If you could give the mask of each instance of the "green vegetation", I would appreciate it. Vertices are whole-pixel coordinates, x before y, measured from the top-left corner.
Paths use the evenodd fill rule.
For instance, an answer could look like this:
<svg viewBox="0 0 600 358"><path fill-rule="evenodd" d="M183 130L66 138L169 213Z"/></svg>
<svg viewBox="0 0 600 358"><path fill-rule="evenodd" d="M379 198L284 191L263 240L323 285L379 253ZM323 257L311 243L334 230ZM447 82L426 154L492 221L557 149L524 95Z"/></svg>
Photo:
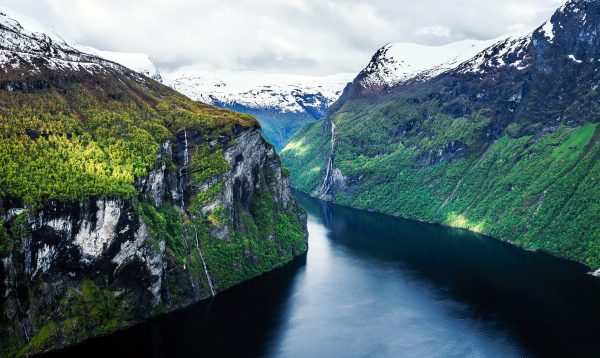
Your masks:
<svg viewBox="0 0 600 358"><path fill-rule="evenodd" d="M201 241L213 278L220 290L230 287L239 282L255 277L291 261L294 257L307 250L307 244L303 232L303 224L296 212L289 213L277 207L269 191L264 190L255 194L250 212L242 211L239 230L234 230L231 223L222 212L223 208L218 208L199 221L203 220L208 230L201 232ZM230 230L230 239L223 239L211 234L211 230L219 228L225 226ZM216 221L210 218L215 216L219 217Z"/></svg>
<svg viewBox="0 0 600 358"><path fill-rule="evenodd" d="M372 103L367 100L356 99L348 103L332 116L336 124L335 167L340 169L350 185L347 190L335 192L334 200L341 204L411 218L466 228L509 240L524 246L549 252L584 262L595 268L600 267L600 208L598 197L600 190L600 131L596 122L570 127L562 124L543 135L534 135L542 129L541 123L525 121L508 125L501 138L493 142L486 142L486 129L490 121L487 110L480 109L461 116L446 115L442 101L422 99L410 101L397 96ZM293 185L304 192L316 194L321 184L325 165L331 148L330 133L324 129L324 122L317 122L304 128L293 138L282 153L284 164L290 168ZM450 160L443 160L438 164L424 163L422 159L443 151L445 146L452 141L460 141L468 147L468 153Z"/></svg>
<svg viewBox="0 0 600 358"><path fill-rule="evenodd" d="M290 140L288 144L281 153L283 159L287 168L291 168L290 172L293 185L299 189L311 192L321 184L322 178L322 169L326 165L330 149L330 132L323 130L324 125L323 121L318 121L307 125L298 131Z"/></svg>
<svg viewBox="0 0 600 358"><path fill-rule="evenodd" d="M147 88L123 76L119 76L120 82L116 78L98 79L102 86L96 87L75 83L66 88L53 88L47 91L19 92L0 91L0 101L6 107L0 111L0 165L3 169L0 173L0 196L10 196L23 199L30 205L34 205L45 199L74 200L92 196L129 198L135 195L134 178L145 174L154 164L160 143L168 139L173 139L175 134L185 128L199 132L207 137L230 132L236 124L246 127L258 125L256 120L249 116L198 104L164 87ZM211 170L222 170L222 154L212 153L206 146L197 155L208 154L208 158L203 160L200 175L211 175ZM109 93L120 93L119 97Z"/></svg>
<svg viewBox="0 0 600 358"><path fill-rule="evenodd" d="M11 279L16 279L22 297L17 298L15 289L2 299L4 312L17 311L0 316L0 356L30 355L61 347L126 327L148 316L188 305L210 294L202 259L204 253L218 289L222 290L285 264L306 249L303 224L297 212L283 209L273 201L273 192L265 191L254 197L252 211L239 207L242 223L234 222L226 210L224 173L231 169L224 157L225 148L234 144L233 140L223 144L220 140L246 129L258 129L258 123L253 117L194 102L164 86L109 70L106 74L89 77L87 73L54 73L51 78L39 78L50 87L21 91L0 91L0 198L25 204L26 211L5 222L0 219L0 259L11 255ZM42 213L50 205L58 205L99 198L123 199L124 214L135 223L137 219L129 210L130 204L145 224L148 234L142 241L143 252L159 254L164 246L166 267L160 299L167 295L169 300L147 303L148 282L122 282L129 274L128 260L113 273L110 263L94 262L94 277L87 277L88 271L69 266L68 271L56 276L54 271L41 272L33 276L25 272L24 253L32 239L31 217ZM166 164L165 184L178 169L172 159L160 152L161 144L178 140L184 129L196 139L192 149L186 179L186 209L176 207L166 194L159 208L138 192L140 180L159 164ZM26 313L15 310L18 298L28 308ZM29 320L24 331L23 319ZM208 145L218 138L218 145Z"/></svg>
<svg viewBox="0 0 600 358"><path fill-rule="evenodd" d="M177 259L177 261L184 264L187 250L183 235L183 225L180 210L171 205L165 203L158 209L152 205L142 201L137 204L137 212L143 219L147 226L149 234L156 239L165 242L168 253Z"/></svg>
<svg viewBox="0 0 600 358"><path fill-rule="evenodd" d="M191 204L189 208L189 211L194 214L199 215L201 214L201 208L206 205L210 204L210 203L215 201L217 197L222 191L223 180L222 180L211 186L208 190L199 193L194 196L191 200Z"/></svg>
<svg viewBox="0 0 600 358"><path fill-rule="evenodd" d="M231 168L225 160L222 151L211 150L207 144L195 149L191 157L191 163L190 168L193 174L192 177L193 182L200 183L209 178L213 178L226 171Z"/></svg>
<svg viewBox="0 0 600 358"><path fill-rule="evenodd" d="M32 337L32 338L29 344L24 350L19 353L20 356L25 356L25 355L38 353L51 348L58 335L57 333L58 327L56 323L51 320L49 323L42 327L39 331L36 336Z"/></svg>
<svg viewBox="0 0 600 358"><path fill-rule="evenodd" d="M68 324L68 328L79 330L84 337L102 335L109 333L120 327L125 327L129 325L127 318L131 316L129 312L131 305L126 299L107 289L101 289L92 280L84 280L81 284L81 290L71 290L64 299L66 309L63 321Z"/></svg>
<svg viewBox="0 0 600 358"><path fill-rule="evenodd" d="M79 342L84 339L109 333L117 329L127 327L133 323L129 320L131 307L130 303L124 298L123 294L118 295L109 290L99 288L92 280L83 280L79 289L71 288L61 301L59 307L54 307L52 311L48 312L48 316L38 316L38 323L41 327L26 345L13 354L17 356L25 356L40 353L53 348L58 343L71 344Z"/></svg>

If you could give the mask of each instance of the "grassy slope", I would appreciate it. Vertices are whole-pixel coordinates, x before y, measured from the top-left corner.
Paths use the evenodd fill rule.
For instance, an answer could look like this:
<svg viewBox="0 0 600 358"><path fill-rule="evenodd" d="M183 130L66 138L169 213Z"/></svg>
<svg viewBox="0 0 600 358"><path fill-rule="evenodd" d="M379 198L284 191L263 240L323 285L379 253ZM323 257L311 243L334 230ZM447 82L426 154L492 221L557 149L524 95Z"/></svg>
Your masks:
<svg viewBox="0 0 600 358"><path fill-rule="evenodd" d="M32 92L0 91L0 128L0 165L3 169L0 173L0 196L14 196L32 204L44 199L72 200L92 196L129 198L135 194L134 178L145 174L154 163L160 142L173 138L177 132L186 127L199 130L209 136L230 131L234 125L249 127L256 125L256 121L252 117L195 103L181 95L155 83L150 83L148 87L127 77L118 75L118 80L110 78L88 78L83 73L80 82ZM27 133L28 129L37 131L41 136L34 138Z"/></svg>
<svg viewBox="0 0 600 358"><path fill-rule="evenodd" d="M470 229L513 241L526 247L535 248L585 262L594 267L600 267L600 206L598 198L600 191L600 157L599 132L597 122L574 127L560 126L552 133L541 138L522 134L540 129L539 124L524 122L511 124L500 139L490 144L482 140L489 119L484 111L461 117L446 116L440 108L444 105L431 100L417 105L395 100L375 103L357 102L335 114L336 136L335 164L352 183L347 191L337 193L334 200L345 205ZM291 139L290 143L283 152L284 164L291 169L293 186L310 193L315 193L322 179L322 168L329 150L329 135L321 131L323 123L319 122L306 127ZM461 140L469 146L470 154L463 158L428 166L420 165L418 159L432 149L441 148L451 140Z"/></svg>
<svg viewBox="0 0 600 358"><path fill-rule="evenodd" d="M322 171L327 162L327 157L330 152L330 132L323 129L324 124L322 120L307 125L298 131L292 138L281 154L286 167L292 168L290 176L292 182L295 187L310 193L317 189L321 183L323 175Z"/></svg>

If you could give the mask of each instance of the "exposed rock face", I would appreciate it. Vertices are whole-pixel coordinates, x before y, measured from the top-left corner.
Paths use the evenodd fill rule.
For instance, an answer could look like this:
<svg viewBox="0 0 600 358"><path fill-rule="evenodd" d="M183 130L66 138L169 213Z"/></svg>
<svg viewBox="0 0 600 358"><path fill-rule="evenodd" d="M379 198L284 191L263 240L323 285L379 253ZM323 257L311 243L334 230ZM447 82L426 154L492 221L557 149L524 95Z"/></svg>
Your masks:
<svg viewBox="0 0 600 358"><path fill-rule="evenodd" d="M428 165L438 164L444 162L446 162L466 156L468 153L468 147L463 142L459 141L450 141L442 148L435 150L431 150L424 154L419 158L419 162L423 165L427 166Z"/></svg>
<svg viewBox="0 0 600 358"><path fill-rule="evenodd" d="M288 178L282 174L280 161L273 147L265 142L258 129L234 131L232 136L208 140L201 133L187 132L184 141L182 133L172 144L169 140L161 145L155 166L146 177L137 179L139 197L126 200L95 198L77 202L46 202L39 208L26 207L18 200L7 198L0 201L0 214L9 232L17 238L0 265L0 306L3 319L0 326L0 341L14 349L11 354L28 354L17 349L49 329L52 337L41 345L29 344L30 352L38 352L76 342L91 335L103 334L158 313L189 305L237 282L223 282L220 276L212 277L209 262L218 262L233 269L241 264L235 260L221 262L210 256L199 235L198 220L222 208L232 223L217 223L211 226L210 233L201 237L231 242L236 233L244 233L241 217L250 212L257 191L268 192L280 212L302 216L292 195ZM149 229L148 218L140 206L142 201L156 207L167 206L182 213L178 220L189 221L178 234L181 244L182 263L166 248L168 240ZM228 169L217 175L207 177L199 181L194 179L194 166L183 155L191 156L203 146L208 146L212 152L221 150ZM191 208L194 197L215 188L220 188L198 212ZM94 316L96 304L103 315L111 315L108 321ZM306 246L292 249L292 256L305 251ZM203 265L192 262L199 252ZM66 325L74 319L82 327ZM51 325L42 317L50 317Z"/></svg>
<svg viewBox="0 0 600 358"><path fill-rule="evenodd" d="M247 210L250 206L250 201L255 190L263 186L273 193L276 201L283 209L288 210L293 203L293 199L289 180L282 175L280 161L273 147L266 145L259 131L249 131L242 134L236 138L236 144L225 151L225 159L233 169L225 175L224 205L231 217L235 218L241 206Z"/></svg>

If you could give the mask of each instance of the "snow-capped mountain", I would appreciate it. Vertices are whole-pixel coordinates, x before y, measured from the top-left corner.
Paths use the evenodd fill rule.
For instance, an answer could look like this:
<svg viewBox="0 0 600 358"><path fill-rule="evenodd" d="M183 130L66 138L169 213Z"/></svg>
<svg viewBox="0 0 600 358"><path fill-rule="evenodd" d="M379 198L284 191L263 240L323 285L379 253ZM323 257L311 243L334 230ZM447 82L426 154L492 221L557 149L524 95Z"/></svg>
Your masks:
<svg viewBox="0 0 600 358"><path fill-rule="evenodd" d="M279 149L283 148L289 138L294 132L305 124L322 118L326 115L329 107L334 101L338 99L344 87L352 78L353 74L343 74L319 77L303 76L288 76L247 71L237 72L210 71L194 71L190 73L174 73L165 75L165 83L180 92L195 100L254 115L261 122L264 135Z"/></svg>
<svg viewBox="0 0 600 358"><path fill-rule="evenodd" d="M595 3L591 0L572 0L567 2L544 24L528 34L507 36L485 41L466 40L442 46L429 46L407 43L389 43L377 51L368 65L359 74L353 82L352 91L363 95L377 94L382 91L413 82L423 82L446 73L453 72L480 76L504 69L511 69L517 71L524 71L530 68L547 52L556 52L561 57L557 59L567 63L581 64L584 58L589 55L589 48L579 45L598 41L594 36L598 31L581 8L588 3ZM538 70L553 71L549 66L549 56L544 60L547 64L538 63ZM568 29L564 26L568 22L577 24L576 28ZM566 56L558 51L573 48Z"/></svg>
<svg viewBox="0 0 600 358"><path fill-rule="evenodd" d="M26 68L33 71L40 71L45 67L50 69L79 70L83 69L89 72L102 71L107 67L116 68L122 66L158 81L162 80L160 73L148 56L136 53L123 53L98 50L90 47L68 42L52 31L45 28L34 20L13 11L8 16L6 9L1 9L7 13L0 12L0 32L2 41L0 41L0 64L6 73L9 68Z"/></svg>
<svg viewBox="0 0 600 358"><path fill-rule="evenodd" d="M247 71L238 72L206 71L196 71L192 74L169 74L169 85L192 99L208 103L229 106L238 105L251 108L276 110L286 113L302 112L312 109L319 111L330 104L338 98L346 83L352 79L352 74L343 74L331 76L316 77L306 76L286 76Z"/></svg>
<svg viewBox="0 0 600 358"><path fill-rule="evenodd" d="M134 71L142 74L159 82L163 81L161 74L154 62L150 58L148 55L141 53L129 53L125 52L103 51L87 46L78 46L76 47L83 52L92 54L122 65Z"/></svg>
<svg viewBox="0 0 600 358"><path fill-rule="evenodd" d="M0 64L6 73L10 69L25 68L35 71L39 71L44 67L52 69L84 69L91 72L101 69L103 60L95 56L80 52L57 37L44 33L31 31L23 28L19 22L13 19L4 13L0 13L0 33L2 41L0 41Z"/></svg>
<svg viewBox="0 0 600 358"><path fill-rule="evenodd" d="M368 65L359 75L361 85L365 88L389 88L407 82L417 80L425 80L436 76L455 67L468 60L486 48L494 44L496 40L481 41L477 40L465 40L441 46L429 46L411 43L389 43L377 51Z"/></svg>

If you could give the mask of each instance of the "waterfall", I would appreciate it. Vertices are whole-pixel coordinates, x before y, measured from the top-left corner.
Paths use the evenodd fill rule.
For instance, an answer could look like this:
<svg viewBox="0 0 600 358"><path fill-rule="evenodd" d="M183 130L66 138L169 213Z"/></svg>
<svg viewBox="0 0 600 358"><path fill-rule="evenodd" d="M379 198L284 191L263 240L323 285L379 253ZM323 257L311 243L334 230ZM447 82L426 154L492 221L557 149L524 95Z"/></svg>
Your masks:
<svg viewBox="0 0 600 358"><path fill-rule="evenodd" d="M333 161L335 142L335 124L332 118L329 122L331 125L331 140L330 138L331 146L331 152L327 164L325 176L322 183L321 187L319 191L321 198L325 197L331 189L331 185L333 173Z"/></svg>
<svg viewBox="0 0 600 358"><path fill-rule="evenodd" d="M193 227L195 232L195 237L198 250L203 266L204 271L209 285L210 293L211 291L211 296L215 296L216 294L212 277L209 272L207 263L201 249L200 248L198 234L196 227L192 224Z"/></svg>
<svg viewBox="0 0 600 358"><path fill-rule="evenodd" d="M186 128L184 128L184 158L183 156L184 161L183 165L179 173L180 174L179 189L181 197L181 208L185 211L185 193L184 195L186 174L189 163L189 147Z"/></svg>
<svg viewBox="0 0 600 358"><path fill-rule="evenodd" d="M187 135L187 131L184 127L184 142L183 165L179 172L179 191L181 196L181 200L180 202L184 215L187 215L191 218L185 207L185 181L189 164L189 145ZM210 274L206 260L200 246L200 243L196 227L192 221L191 225L194 229L195 235L196 248L198 249L203 266L204 271L206 276L211 294L211 296L215 296L216 293L212 277ZM185 230L185 224L184 226L184 232Z"/></svg>

